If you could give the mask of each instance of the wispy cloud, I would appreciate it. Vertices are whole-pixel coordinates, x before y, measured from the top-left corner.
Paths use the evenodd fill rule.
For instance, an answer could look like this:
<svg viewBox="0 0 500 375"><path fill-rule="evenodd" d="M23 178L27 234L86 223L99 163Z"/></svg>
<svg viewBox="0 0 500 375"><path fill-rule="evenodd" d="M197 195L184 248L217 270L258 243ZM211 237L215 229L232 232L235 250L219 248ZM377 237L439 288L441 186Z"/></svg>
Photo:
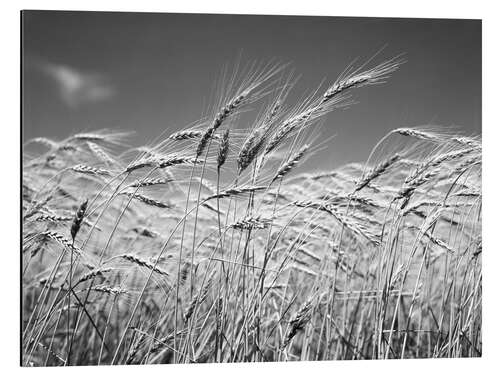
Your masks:
<svg viewBox="0 0 500 375"><path fill-rule="evenodd" d="M53 79L57 85L61 99L70 107L75 108L86 103L97 102L109 99L115 94L114 90L105 80L104 76L94 73L85 73L69 66L49 63L44 63L41 67L43 72Z"/></svg>

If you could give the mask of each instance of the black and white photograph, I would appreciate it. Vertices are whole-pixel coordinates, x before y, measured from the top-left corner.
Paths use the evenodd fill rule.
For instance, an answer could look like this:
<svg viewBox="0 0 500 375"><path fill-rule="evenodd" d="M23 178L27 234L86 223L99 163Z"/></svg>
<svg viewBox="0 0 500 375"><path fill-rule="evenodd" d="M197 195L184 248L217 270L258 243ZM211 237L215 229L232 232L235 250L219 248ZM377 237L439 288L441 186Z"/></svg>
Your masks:
<svg viewBox="0 0 500 375"><path fill-rule="evenodd" d="M469 18L366 17L323 15L285 15L45 10L20 10L21 107L20 248L20 367L136 365L265 362L332 361L357 360L475 358L483 357L482 19Z"/></svg>

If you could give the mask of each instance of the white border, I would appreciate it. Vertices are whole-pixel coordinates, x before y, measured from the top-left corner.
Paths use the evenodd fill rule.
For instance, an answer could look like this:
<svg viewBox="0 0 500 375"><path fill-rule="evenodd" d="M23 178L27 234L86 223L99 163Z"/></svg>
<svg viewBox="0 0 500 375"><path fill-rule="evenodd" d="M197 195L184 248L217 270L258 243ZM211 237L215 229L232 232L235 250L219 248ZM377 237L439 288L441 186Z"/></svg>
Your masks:
<svg viewBox="0 0 500 375"><path fill-rule="evenodd" d="M105 1L101 0L71 1L4 1L1 6L1 82L0 86L2 109L0 118L3 141L0 146L3 174L1 201L0 205L1 215L2 240L0 248L3 266L0 270L1 291L0 368L7 373L27 372L46 373L58 372L86 374L89 370L104 374L131 373L138 371L151 373L170 372L195 373L200 372L221 374L238 372L244 374L281 372L307 373L313 371L319 373L333 372L345 374L378 374L399 373L403 374L442 373L491 373L500 367L500 334L499 329L500 303L500 249L495 234L499 229L495 214L500 213L498 192L500 187L499 158L500 124L499 97L500 83L498 69L500 58L499 52L500 18L494 1L437 1L417 0L412 2L379 0L331 1L306 1L293 3L289 1L188 1L171 2L161 1ZM178 365L137 367L82 367L63 370L53 369L24 369L19 367L19 183L20 167L19 158L20 38L20 9L46 9L210 13L283 14L349 16L439 18L474 18L483 20L483 89L484 195L483 240L485 250L483 254L484 283L483 326L483 359L432 360L352 361L250 364L192 365L182 366Z"/></svg>

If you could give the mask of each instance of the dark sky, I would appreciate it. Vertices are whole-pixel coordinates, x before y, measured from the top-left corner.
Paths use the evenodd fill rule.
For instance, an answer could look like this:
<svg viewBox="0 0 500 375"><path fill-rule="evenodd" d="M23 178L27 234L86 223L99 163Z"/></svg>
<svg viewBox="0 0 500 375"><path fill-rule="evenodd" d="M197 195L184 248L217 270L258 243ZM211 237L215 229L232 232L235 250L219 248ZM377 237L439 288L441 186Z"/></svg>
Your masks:
<svg viewBox="0 0 500 375"><path fill-rule="evenodd" d="M356 91L353 98L360 102L346 111L337 111L328 115L323 126L322 136L336 135L321 159L325 165L364 160L377 140L393 128L429 124L455 127L467 134L481 134L481 22L475 20L402 19L178 14L25 11L23 19L24 85L24 138L43 136L62 138L79 131L108 128L137 131L130 142L140 145L158 136L167 128L172 131L182 128L202 117L217 100L211 97L213 85L219 80L223 64L231 66L238 60L277 61L289 64L300 79L289 98L292 103L315 89L324 80L331 83L355 57L365 61L383 46L387 45L376 62L405 52L407 61L384 85L367 87Z"/></svg>

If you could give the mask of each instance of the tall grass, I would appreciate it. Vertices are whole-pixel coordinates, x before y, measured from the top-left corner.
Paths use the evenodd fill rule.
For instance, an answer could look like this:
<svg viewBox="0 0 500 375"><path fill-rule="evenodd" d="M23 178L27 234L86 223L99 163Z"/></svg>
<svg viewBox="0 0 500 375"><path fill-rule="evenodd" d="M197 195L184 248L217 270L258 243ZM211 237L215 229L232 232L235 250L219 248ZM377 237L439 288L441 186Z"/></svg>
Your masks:
<svg viewBox="0 0 500 375"><path fill-rule="evenodd" d="M221 91L219 106L196 126L170 135L152 145L134 149L125 144L128 134L109 131L77 134L61 141L38 137L25 143L23 168L22 331L23 365L145 364L164 363L312 360L481 356L481 140L428 128L398 128L388 134L375 146L367 162L350 164L327 171L304 172L300 165L308 157L321 157L315 141L319 124L324 115L348 104L358 89L385 81L403 63L397 57L371 68L347 69L329 88L316 91L294 106L286 102L292 86L280 67L256 68L239 81L234 74ZM250 128L241 130L240 121L252 108L256 114Z"/></svg>

